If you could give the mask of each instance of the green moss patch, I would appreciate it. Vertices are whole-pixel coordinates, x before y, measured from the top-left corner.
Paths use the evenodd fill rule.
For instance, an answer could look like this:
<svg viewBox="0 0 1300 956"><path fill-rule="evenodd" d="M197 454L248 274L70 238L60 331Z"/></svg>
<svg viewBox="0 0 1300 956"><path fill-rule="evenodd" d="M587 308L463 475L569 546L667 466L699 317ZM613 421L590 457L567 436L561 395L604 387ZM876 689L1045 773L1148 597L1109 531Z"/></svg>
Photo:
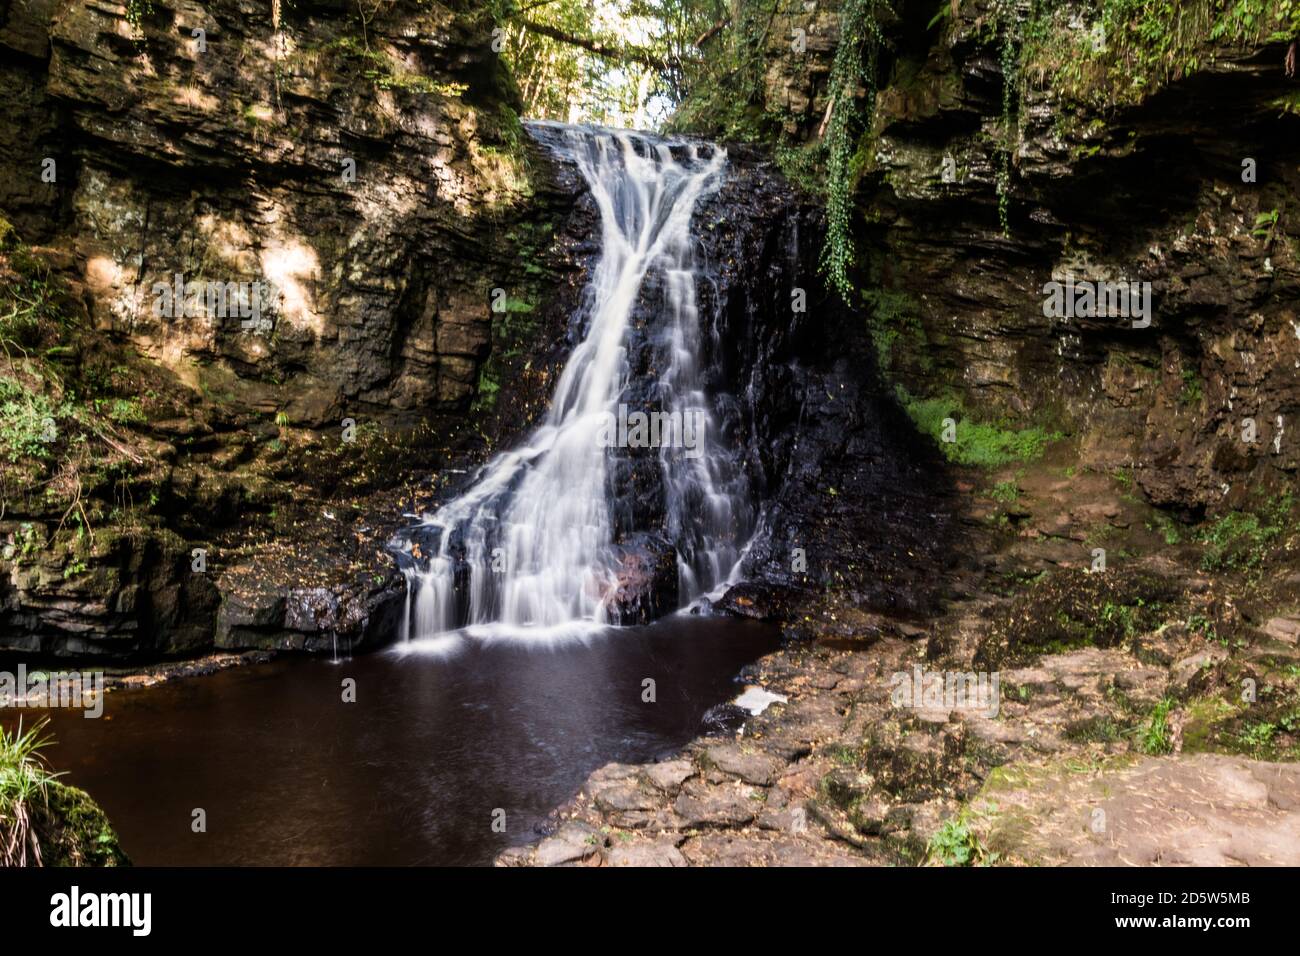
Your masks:
<svg viewBox="0 0 1300 956"><path fill-rule="evenodd" d="M44 822L42 841L44 863L48 866L79 866L106 867L130 865L130 861L121 847L117 836L104 812L85 791L56 782L49 787L48 802L43 814Z"/></svg>
<svg viewBox="0 0 1300 956"><path fill-rule="evenodd" d="M900 402L920 431L934 439L948 460L960 465L984 468L999 468L1013 463L1034 461L1041 457L1049 444L1064 437L1060 432L1050 432L1038 426L1019 427L1006 420L978 421L963 412L958 400L948 397L916 399L899 388Z"/></svg>

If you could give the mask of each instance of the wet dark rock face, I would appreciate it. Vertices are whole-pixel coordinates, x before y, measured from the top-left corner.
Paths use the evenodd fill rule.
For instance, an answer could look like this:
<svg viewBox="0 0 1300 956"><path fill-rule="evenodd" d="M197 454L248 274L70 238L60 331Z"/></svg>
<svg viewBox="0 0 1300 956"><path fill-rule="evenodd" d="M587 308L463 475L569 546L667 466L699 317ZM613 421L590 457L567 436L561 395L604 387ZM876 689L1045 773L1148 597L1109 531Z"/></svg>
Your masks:
<svg viewBox="0 0 1300 956"><path fill-rule="evenodd" d="M345 654L384 645L398 632L404 603L404 589L400 578L385 579L379 587L336 586L264 589L259 592L226 595L218 614L214 644L220 649L242 649L251 648Z"/></svg>
<svg viewBox="0 0 1300 956"><path fill-rule="evenodd" d="M191 572L191 554L175 534L161 533L150 536L118 536L102 548L100 559L88 573L69 579L59 558L44 555L32 564L14 566L11 575L0 581L0 650L38 656L90 658L133 655L138 648L151 646L163 634L174 653L200 653L212 645L211 623L221 598L209 577Z"/></svg>
<svg viewBox="0 0 1300 956"><path fill-rule="evenodd" d="M855 602L883 610L915 611L929 608L943 591L942 569L957 533L947 499L950 478L941 457L922 441L879 374L863 316L826 291L817 272L824 225L821 210L786 182L763 151L732 145L720 188L700 200L693 221L701 277L696 289L702 332L699 362L722 437L721 447L745 482L761 528L741 569L749 582L718 604L718 610L770 620L786 619L802 599L831 588ZM615 448L609 487L620 538L625 540L640 594L646 568L657 566L656 549L645 542L666 527L666 507L658 448ZM655 334L665 310L665 291L652 272L641 292L628 337L630 382L623 398L630 412L662 410L654 385L665 358ZM635 600L631 618L620 602L621 623L644 620L647 606L660 614L678 605L665 587L654 587L654 601ZM733 529L742 547L751 529Z"/></svg>
<svg viewBox="0 0 1300 956"><path fill-rule="evenodd" d="M719 192L701 204L699 236L715 275L701 290L705 308L716 309L717 389L729 395L726 433L742 450L764 528L742 567L747 577L770 587L760 615L732 607L747 616L785 618L793 596L833 590L858 603L882 609L913 610L930 606L942 590L941 574L957 530L945 503L950 481L942 460L917 434L878 372L863 317L825 289L817 272L824 225L820 209L801 197L760 153L733 147L733 169Z"/></svg>

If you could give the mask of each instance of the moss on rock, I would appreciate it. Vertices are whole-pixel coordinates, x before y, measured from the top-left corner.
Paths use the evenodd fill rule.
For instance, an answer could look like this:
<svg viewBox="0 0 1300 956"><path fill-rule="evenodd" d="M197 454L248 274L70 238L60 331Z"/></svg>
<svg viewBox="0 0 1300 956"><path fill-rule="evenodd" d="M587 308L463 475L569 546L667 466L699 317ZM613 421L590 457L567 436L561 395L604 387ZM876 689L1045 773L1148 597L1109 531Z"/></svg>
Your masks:
<svg viewBox="0 0 1300 956"><path fill-rule="evenodd" d="M95 867L128 866L131 862L123 850L106 814L85 791L53 781L48 787L47 805L42 812L42 823L39 829L43 864L47 866L88 866Z"/></svg>

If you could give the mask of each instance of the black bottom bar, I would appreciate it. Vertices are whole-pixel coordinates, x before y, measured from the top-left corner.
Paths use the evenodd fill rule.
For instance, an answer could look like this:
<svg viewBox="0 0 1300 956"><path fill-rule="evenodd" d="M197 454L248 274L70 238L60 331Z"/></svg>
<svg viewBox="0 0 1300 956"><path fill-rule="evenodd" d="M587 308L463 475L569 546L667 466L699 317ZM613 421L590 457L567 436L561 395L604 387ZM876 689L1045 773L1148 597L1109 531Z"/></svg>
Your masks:
<svg viewBox="0 0 1300 956"><path fill-rule="evenodd" d="M661 935L664 946L687 929L694 940L707 925L736 940L786 929L801 936L843 936L847 925L866 942L875 931L904 931L931 945L947 934L991 933L1053 931L1058 939L1132 938L1152 941L1197 935L1230 945L1261 930L1276 933L1294 926L1296 870L1195 869L753 870L626 871L267 869L135 869L111 870L33 870L0 872L0 917L11 939L140 938L207 944L284 938L293 942L395 939L395 933L451 943L456 929L490 937L494 947L514 936L536 943L550 933L583 928L644 939ZM72 922L118 922L118 926L72 927Z"/></svg>

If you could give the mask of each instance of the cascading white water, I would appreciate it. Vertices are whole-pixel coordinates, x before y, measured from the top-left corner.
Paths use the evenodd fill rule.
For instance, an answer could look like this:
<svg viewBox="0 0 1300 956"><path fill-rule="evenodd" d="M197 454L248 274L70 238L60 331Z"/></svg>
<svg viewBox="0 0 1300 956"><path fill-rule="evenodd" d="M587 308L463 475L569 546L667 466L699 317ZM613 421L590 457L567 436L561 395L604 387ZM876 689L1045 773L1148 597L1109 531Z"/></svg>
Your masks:
<svg viewBox="0 0 1300 956"><path fill-rule="evenodd" d="M718 428L702 384L700 327L691 222L698 199L717 187L726 165L725 151L710 146L657 141L631 132L549 126L563 135L550 144L579 166L599 210L603 248L589 285L586 335L569 358L544 421L521 446L484 465L471 489L424 520L425 530L438 530L436 552L411 559L406 573L414 607L404 627L409 638L427 637L463 624L497 624L538 629L580 622L605 623L617 575L616 522L611 512L609 426L629 385L628 331L648 276L662 289L663 305L647 318L661 372L650 390L663 410L699 424L694 455L665 444L658 450L665 505L662 532L678 551L679 595L691 599L725 581L736 564L751 520L743 476L733 458L717 449ZM407 539L400 547L416 555Z"/></svg>

